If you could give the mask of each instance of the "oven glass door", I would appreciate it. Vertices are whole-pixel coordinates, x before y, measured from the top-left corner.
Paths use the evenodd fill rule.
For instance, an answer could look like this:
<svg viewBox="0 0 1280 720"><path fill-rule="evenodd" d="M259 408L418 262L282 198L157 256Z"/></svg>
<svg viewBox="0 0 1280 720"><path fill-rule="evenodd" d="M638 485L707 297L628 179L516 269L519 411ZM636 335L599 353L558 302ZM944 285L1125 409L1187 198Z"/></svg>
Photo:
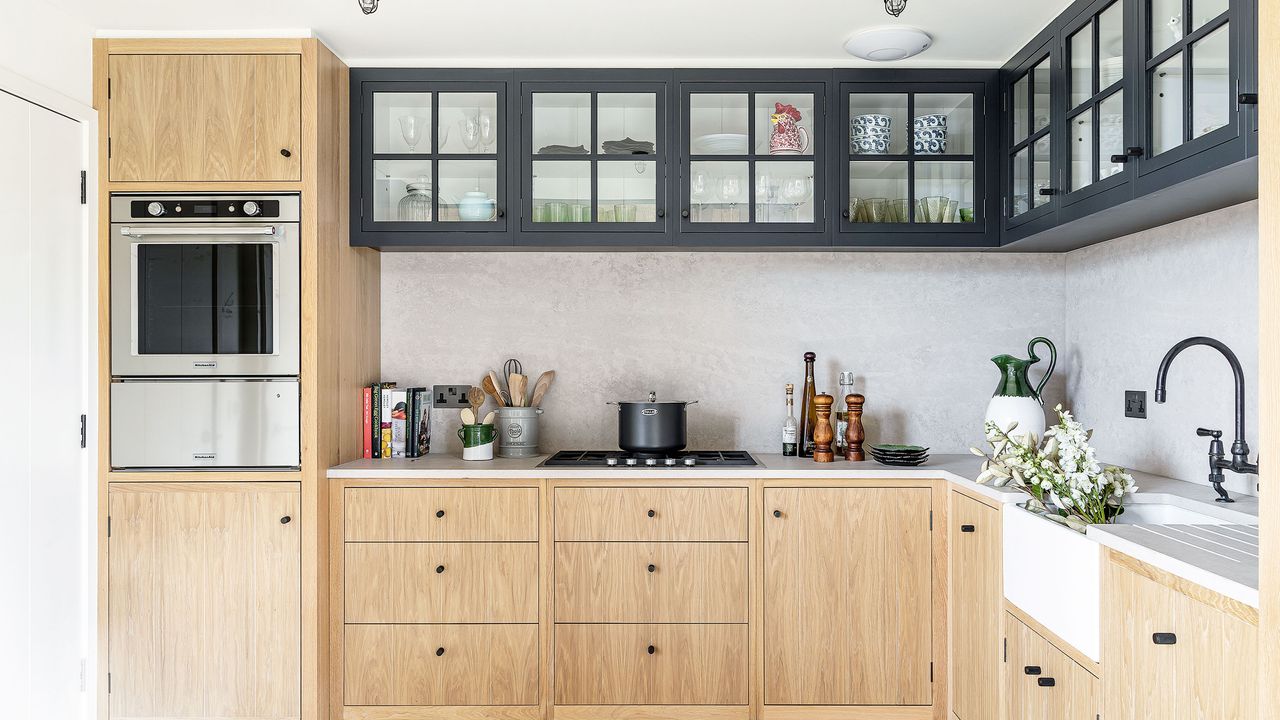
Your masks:
<svg viewBox="0 0 1280 720"><path fill-rule="evenodd" d="M269 355L275 352L275 312L274 243L150 243L138 245L136 251L136 354L141 355Z"/></svg>

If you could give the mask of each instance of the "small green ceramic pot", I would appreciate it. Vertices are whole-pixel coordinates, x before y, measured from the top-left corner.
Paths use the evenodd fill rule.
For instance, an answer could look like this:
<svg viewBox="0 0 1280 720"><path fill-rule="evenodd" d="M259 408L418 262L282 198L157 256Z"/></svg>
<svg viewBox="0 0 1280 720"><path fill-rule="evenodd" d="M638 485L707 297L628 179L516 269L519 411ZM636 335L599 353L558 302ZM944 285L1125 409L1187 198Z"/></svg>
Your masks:
<svg viewBox="0 0 1280 720"><path fill-rule="evenodd" d="M470 448L482 446L493 442L496 436L495 425L491 423L489 424L482 424L464 425L458 429L457 435L462 442L464 448Z"/></svg>

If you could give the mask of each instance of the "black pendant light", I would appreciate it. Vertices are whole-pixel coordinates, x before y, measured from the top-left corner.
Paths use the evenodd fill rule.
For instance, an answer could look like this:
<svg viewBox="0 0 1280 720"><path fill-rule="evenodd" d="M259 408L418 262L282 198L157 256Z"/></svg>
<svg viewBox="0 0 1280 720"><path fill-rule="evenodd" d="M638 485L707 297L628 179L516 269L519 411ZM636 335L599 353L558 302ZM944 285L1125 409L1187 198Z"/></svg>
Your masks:
<svg viewBox="0 0 1280 720"><path fill-rule="evenodd" d="M357 0L360 7L364 14L369 15L373 14L378 8L379 0Z"/></svg>
<svg viewBox="0 0 1280 720"><path fill-rule="evenodd" d="M885 9L888 14L894 17L900 16L905 9L907 0L885 0Z"/></svg>

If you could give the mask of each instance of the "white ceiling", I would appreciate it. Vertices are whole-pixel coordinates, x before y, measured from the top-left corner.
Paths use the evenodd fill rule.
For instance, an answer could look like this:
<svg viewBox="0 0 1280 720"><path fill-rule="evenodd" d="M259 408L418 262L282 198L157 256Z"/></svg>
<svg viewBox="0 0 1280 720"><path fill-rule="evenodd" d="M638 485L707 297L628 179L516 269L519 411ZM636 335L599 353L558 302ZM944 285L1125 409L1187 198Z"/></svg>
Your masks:
<svg viewBox="0 0 1280 720"><path fill-rule="evenodd" d="M248 36L317 35L351 65L538 67L852 66L873 65L845 55L842 44L856 29L898 23L917 26L935 36L935 45L921 56L895 65L942 67L998 67L1068 5L1070 0L911 0L897 21L884 12L882 0L423 0L382 0L377 14L365 17L354 0L48 0L83 18L102 36Z"/></svg>

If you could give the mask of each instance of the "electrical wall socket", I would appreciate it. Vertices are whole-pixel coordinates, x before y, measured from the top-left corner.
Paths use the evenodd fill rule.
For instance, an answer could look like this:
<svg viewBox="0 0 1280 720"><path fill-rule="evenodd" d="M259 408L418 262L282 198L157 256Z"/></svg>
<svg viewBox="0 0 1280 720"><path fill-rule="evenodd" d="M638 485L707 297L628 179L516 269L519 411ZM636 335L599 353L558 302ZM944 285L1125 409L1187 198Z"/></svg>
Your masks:
<svg viewBox="0 0 1280 720"><path fill-rule="evenodd" d="M1147 410L1146 391L1125 391L1125 416L1131 418L1145 419L1147 416Z"/></svg>
<svg viewBox="0 0 1280 720"><path fill-rule="evenodd" d="M471 385L433 385L432 391L433 401L433 406L437 408L464 408L469 407L469 401L467 395L470 389Z"/></svg>

